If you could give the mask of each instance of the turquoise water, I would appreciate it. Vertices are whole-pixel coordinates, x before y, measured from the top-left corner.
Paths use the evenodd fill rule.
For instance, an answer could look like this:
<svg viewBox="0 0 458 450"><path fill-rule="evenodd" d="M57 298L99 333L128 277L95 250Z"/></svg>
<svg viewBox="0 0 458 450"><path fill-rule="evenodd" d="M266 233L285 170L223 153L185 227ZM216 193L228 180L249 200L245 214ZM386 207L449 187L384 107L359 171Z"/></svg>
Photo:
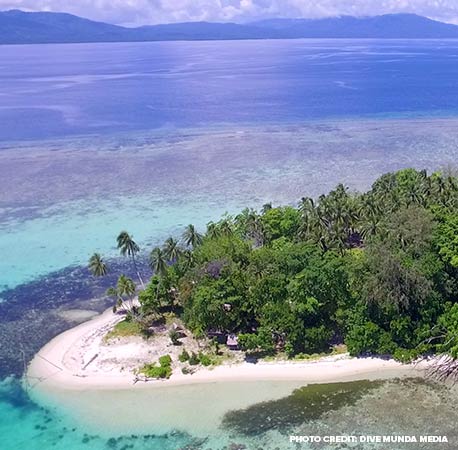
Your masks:
<svg viewBox="0 0 458 450"><path fill-rule="evenodd" d="M156 449L172 450L186 445L193 439L188 436L180 433L166 434L157 436L153 434L147 433L140 435L110 435L91 432L86 424L76 423L71 416L65 415L60 409L58 414L51 409L45 408L30 401L20 386L4 381L0 387L0 443L2 450L18 450L25 449L36 450L55 449L78 450L83 449L94 450L116 448L126 450L130 448L139 450Z"/></svg>
<svg viewBox="0 0 458 450"><path fill-rule="evenodd" d="M108 306L102 294L118 272L130 270L127 261L116 259L115 237L126 228L142 246L141 264L146 276L150 273L144 262L148 250L171 234L176 235L190 222L202 229L207 222L247 206L258 208L270 200L275 204L296 203L302 196L318 196L341 182L356 190L366 189L382 173L406 167L433 170L456 163L458 155L457 41L295 41L156 43L0 47L0 342L0 375L21 374L25 362L51 337L78 322L67 311L76 309L100 311ZM368 431L377 435L382 428L388 431L424 430L453 434L456 421L455 395L429 385L394 383L363 390L338 407L314 417L303 416L301 395L273 404L262 404L248 410L232 405L232 413L198 435L190 428L176 430L173 418L153 432L132 427L125 413L143 413L154 408L156 398L138 412L131 400L112 393L106 399L125 405L117 417L92 415L92 424L83 418L94 409L94 394L81 395L79 404L64 395L43 409L29 401L19 386L4 381L0 389L0 449L178 449L236 449L240 443L250 448L292 448L286 441L288 433ZM83 266L95 250L109 257L114 274L105 280L93 280ZM303 420L276 421L264 412L287 407L292 402ZM218 404L223 400L209 389L185 411L190 418L204 397ZM255 392L266 393L261 385L248 394L234 393L233 398L255 399ZM260 422L273 424L257 434ZM105 417L102 431L96 424Z"/></svg>
<svg viewBox="0 0 458 450"><path fill-rule="evenodd" d="M246 206L258 208L268 201L278 204L294 204L303 196L317 196L332 189L339 180L354 189L366 189L379 174L409 166L433 169L455 163L458 153L458 129L455 119L381 121L348 121L282 126L231 128L160 136L150 135L124 135L109 138L52 141L47 143L22 145L18 150L13 145L0 151L0 201L0 253L9 257L0 259L0 292L66 267L85 264L94 250L111 257L116 255L115 240L118 233L126 227L147 253L154 245L162 242L170 235L179 236L186 225L192 222L202 230L210 220L218 220L224 212L236 213ZM14 252L9 251L14 241Z"/></svg>
<svg viewBox="0 0 458 450"><path fill-rule="evenodd" d="M229 204L195 203L183 198L176 202L172 199L166 204L150 197L135 196L134 198L126 197L110 200L72 202L58 207L39 211L43 217L9 224L7 230L0 235L0 249L4 255L13 241L20 245L8 257L0 262L0 285L7 289L71 265L85 265L89 257L95 250L112 257L118 253L116 249L116 238L120 231L127 227L139 244L151 248L156 243L162 242L171 234L179 235L187 223L182 220L187 220L202 229L212 218L221 216L229 209L234 211L238 208Z"/></svg>
<svg viewBox="0 0 458 450"><path fill-rule="evenodd" d="M448 443L436 444L433 448L454 449L458 443L458 437L455 427L458 416L456 388L445 387L416 379L385 381L365 381L316 385L299 388L297 382L226 383L170 388L147 389L139 393L118 391L76 393L62 391L40 396L45 407L32 403L16 385L2 383L0 391L0 409L2 416L0 427L2 450L16 450L27 448L41 450L50 448L72 450L88 449L93 450L124 449L143 450L182 450L289 449L324 449L349 448L344 446L304 444L298 447L288 441L290 435L326 436L331 435L406 435L410 436L431 435L447 436ZM432 444L383 444L384 450L392 450L412 448L430 450ZM251 403L234 399L234 394L240 395L251 392ZM380 444L358 444L350 448L367 449L380 448ZM173 408L176 414L174 423L169 423Z"/></svg>

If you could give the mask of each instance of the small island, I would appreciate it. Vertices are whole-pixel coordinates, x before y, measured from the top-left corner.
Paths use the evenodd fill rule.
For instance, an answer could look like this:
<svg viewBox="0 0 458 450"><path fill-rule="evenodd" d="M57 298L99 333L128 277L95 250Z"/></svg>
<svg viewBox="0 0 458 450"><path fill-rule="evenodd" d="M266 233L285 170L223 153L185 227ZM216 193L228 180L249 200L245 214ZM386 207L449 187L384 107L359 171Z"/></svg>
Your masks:
<svg viewBox="0 0 458 450"><path fill-rule="evenodd" d="M163 383L188 383L221 379L292 379L315 382L410 375L421 366L407 363L429 360L426 371L442 381L456 375L458 339L458 178L450 169L428 175L425 171L407 169L379 177L368 193L351 193L342 185L316 200L303 197L298 207L265 205L261 211L246 209L234 216L226 215L218 222L210 223L203 234L190 224L179 240L170 237L162 246L150 250L149 261L152 275L146 281L140 258L140 247L128 232L120 232L117 242L121 254L130 258L136 279L120 274L116 285L106 291L114 302L112 310L57 337L40 351L30 365L27 377L28 384L61 383L67 386L132 386ZM105 276L111 268L102 256L96 253L90 259L89 266L93 276Z"/></svg>

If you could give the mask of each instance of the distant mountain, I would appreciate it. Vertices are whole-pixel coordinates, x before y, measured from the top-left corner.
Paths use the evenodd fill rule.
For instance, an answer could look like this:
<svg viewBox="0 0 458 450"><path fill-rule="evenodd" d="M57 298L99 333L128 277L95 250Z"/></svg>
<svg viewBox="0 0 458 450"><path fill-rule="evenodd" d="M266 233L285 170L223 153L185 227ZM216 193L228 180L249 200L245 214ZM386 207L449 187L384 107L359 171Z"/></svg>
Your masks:
<svg viewBox="0 0 458 450"><path fill-rule="evenodd" d="M0 12L0 44L68 43L85 42L151 41L172 40L210 40L255 39L330 38L458 38L458 26L448 24L411 14L397 14L359 18L347 16L321 19L275 19L259 21L246 24L195 22L146 26L135 28L129 28L93 21L65 13L25 12L18 10Z"/></svg>
<svg viewBox="0 0 458 450"><path fill-rule="evenodd" d="M0 44L66 43L87 42L147 41L178 40L261 39L279 37L279 33L266 27L261 27L228 23L218 23L196 22L148 26L136 28L127 28L93 21L69 14L63 13L31 12L25 12L18 10L0 12Z"/></svg>
<svg viewBox="0 0 458 450"><path fill-rule="evenodd" d="M123 40L129 37L129 30L122 27L99 22L92 21L69 14L61 13L56 13L38 12L30 13L17 10L0 12L0 44L50 43L117 41Z"/></svg>
<svg viewBox="0 0 458 450"><path fill-rule="evenodd" d="M413 14L389 14L372 17L357 17L347 16L319 19L274 19L255 22L250 25L275 31L288 38L458 38L458 26L436 21Z"/></svg>
<svg viewBox="0 0 458 450"><path fill-rule="evenodd" d="M141 37L144 40L219 40L242 39L256 39L281 38L281 33L268 27L252 25L243 25L232 23L187 22L187 23L167 24L141 27L133 30L137 37Z"/></svg>

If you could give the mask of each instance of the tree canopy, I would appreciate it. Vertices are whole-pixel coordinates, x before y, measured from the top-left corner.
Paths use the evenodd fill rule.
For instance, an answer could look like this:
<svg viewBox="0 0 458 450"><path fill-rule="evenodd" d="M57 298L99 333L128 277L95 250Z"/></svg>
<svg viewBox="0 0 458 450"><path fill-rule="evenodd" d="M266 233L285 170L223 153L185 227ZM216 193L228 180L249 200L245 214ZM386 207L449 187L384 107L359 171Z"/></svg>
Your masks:
<svg viewBox="0 0 458 450"><path fill-rule="evenodd" d="M145 313L159 312L164 305L175 308L193 332L200 334L215 331L238 334L241 347L250 352L286 352L289 356L327 351L335 344L346 343L350 354L388 354L404 360L429 352L447 352L454 357L458 354L458 180L451 175L408 169L382 175L366 193L350 192L343 184L315 200L304 197L296 207L265 205L259 212L248 208L234 216L225 215L220 221L210 223L204 234L190 224L182 235L183 248L172 238L151 252L151 266L155 274L139 298ZM136 250L127 238L120 241L120 248L135 258Z"/></svg>

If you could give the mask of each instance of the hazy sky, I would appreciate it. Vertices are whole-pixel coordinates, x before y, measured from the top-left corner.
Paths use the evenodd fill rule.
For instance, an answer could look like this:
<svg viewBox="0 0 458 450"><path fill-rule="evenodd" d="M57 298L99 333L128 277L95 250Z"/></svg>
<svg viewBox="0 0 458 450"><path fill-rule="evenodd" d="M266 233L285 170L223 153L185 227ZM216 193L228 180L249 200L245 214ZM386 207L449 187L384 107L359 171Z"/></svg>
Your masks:
<svg viewBox="0 0 458 450"><path fill-rule="evenodd" d="M458 0L0 0L0 10L12 9L16 8L35 11L63 11L94 19L120 24L131 25L186 21L233 21L242 22L271 17L307 17L312 18L341 15L374 15L387 13L404 12L415 13L443 21L458 23Z"/></svg>

